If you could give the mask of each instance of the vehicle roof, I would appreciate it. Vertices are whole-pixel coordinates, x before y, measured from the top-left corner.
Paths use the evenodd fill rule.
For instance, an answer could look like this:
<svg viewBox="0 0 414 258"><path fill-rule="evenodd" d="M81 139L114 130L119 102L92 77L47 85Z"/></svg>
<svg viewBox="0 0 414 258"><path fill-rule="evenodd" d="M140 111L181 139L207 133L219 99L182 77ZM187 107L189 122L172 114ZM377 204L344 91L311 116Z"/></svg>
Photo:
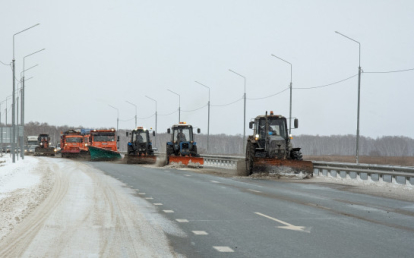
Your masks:
<svg viewBox="0 0 414 258"><path fill-rule="evenodd" d="M172 127L172 128L177 127L192 127L192 125L188 124L174 124Z"/></svg>
<svg viewBox="0 0 414 258"><path fill-rule="evenodd" d="M268 118L287 118L281 115L267 115ZM260 115L255 118L257 119L264 118L267 116L265 115Z"/></svg>

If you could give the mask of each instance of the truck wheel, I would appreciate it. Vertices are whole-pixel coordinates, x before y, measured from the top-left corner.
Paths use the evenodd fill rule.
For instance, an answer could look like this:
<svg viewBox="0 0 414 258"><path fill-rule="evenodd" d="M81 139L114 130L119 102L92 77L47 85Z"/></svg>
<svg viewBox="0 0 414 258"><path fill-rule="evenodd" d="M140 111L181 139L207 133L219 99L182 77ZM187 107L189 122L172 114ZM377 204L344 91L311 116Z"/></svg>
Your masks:
<svg viewBox="0 0 414 258"><path fill-rule="evenodd" d="M249 143L248 143L246 147L246 155L245 159L246 167L246 175L248 176L252 174L253 172L253 165L254 153L254 149L255 149L253 144Z"/></svg>
<svg viewBox="0 0 414 258"><path fill-rule="evenodd" d="M298 151L291 151L291 159L293 160L297 160L302 161L303 159L303 157L301 151L297 150Z"/></svg>

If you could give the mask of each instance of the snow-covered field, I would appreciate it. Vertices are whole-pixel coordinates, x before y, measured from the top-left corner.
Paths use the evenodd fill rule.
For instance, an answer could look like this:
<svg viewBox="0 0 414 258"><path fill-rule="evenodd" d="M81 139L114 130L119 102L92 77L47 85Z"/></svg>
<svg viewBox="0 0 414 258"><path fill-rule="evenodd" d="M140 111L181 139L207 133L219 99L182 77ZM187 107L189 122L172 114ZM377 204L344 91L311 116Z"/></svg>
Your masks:
<svg viewBox="0 0 414 258"><path fill-rule="evenodd" d="M154 206L143 199L134 197L135 190L126 187L121 183L86 164L65 159L28 157L12 165L8 156L0 157L0 257L147 257L151 256L162 257L179 256L171 248L166 237L166 233L184 238L185 234L177 226L157 213Z"/></svg>

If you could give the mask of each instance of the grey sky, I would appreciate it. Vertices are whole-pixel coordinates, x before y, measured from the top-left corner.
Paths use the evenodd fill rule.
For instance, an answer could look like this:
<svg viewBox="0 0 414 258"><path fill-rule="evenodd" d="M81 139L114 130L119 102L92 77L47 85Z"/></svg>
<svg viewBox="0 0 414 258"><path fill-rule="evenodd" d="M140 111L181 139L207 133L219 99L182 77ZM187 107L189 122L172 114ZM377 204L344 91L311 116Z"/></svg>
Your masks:
<svg viewBox="0 0 414 258"><path fill-rule="evenodd" d="M6 1L2 0L0 6L1 39L0 44L0 61L10 64L12 57L12 35L37 23L41 25L15 37L17 75L21 73L23 56L43 48L47 50L26 59L26 68L40 64L26 73L26 78L34 76L27 84L26 121L37 121L57 125L82 125L88 127L116 127L116 112L108 104L120 108L120 128L133 128L135 109L126 100L139 105L138 117L148 117L154 113L154 103L146 95L158 100L158 131L163 132L178 120L178 113L162 116L178 109L178 97L166 90L170 89L180 94L182 111L196 109L207 104L209 91L193 81L198 81L210 87L212 105L226 104L243 97L243 79L227 70L231 69L247 77L247 98L265 97L281 91L288 87L290 80L290 66L270 55L275 54L293 63L293 87L311 87L338 81L356 74L358 70L358 45L333 32L338 31L362 43L361 67L366 72L414 68L414 1L106 1ZM412 116L414 71L402 73L380 74L363 74L361 96L361 135L375 137L385 135L404 135L414 138ZM292 134L356 134L357 76L342 83L319 89L293 91L293 117L299 118L301 127ZM211 107L211 133L243 134L243 100L225 107ZM247 101L247 121L269 109L285 116L289 116L289 90L271 98ZM197 111L181 113L182 120L201 128L203 133L207 133L207 106ZM10 67L0 64L0 102L11 93L12 82ZM137 122L146 127L154 127L154 117ZM5 104L1 106L3 123Z"/></svg>

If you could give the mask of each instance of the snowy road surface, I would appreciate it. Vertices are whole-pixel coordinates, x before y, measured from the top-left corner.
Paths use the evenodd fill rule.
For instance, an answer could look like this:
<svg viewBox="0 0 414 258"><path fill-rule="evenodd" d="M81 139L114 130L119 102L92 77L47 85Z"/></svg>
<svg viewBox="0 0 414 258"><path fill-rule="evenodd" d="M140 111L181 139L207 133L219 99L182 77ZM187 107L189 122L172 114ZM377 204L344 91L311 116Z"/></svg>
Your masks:
<svg viewBox="0 0 414 258"><path fill-rule="evenodd" d="M146 257L153 256L160 257L179 256L170 247L165 233L174 236L185 237L184 232L156 212L154 206L139 198L133 197L136 193L133 189L127 188L121 183L86 164L63 159L27 157L24 161L0 167L0 257Z"/></svg>

